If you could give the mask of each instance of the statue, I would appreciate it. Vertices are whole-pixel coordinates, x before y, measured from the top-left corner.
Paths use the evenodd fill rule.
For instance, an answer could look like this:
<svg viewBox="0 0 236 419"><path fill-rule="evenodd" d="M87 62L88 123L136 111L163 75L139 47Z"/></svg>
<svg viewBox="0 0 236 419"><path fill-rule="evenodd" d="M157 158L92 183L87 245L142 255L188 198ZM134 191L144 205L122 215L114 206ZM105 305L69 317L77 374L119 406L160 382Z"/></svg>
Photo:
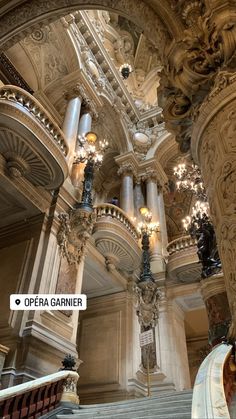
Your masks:
<svg viewBox="0 0 236 419"><path fill-rule="evenodd" d="M216 237L213 225L210 221L208 216L205 214L200 218L197 213L190 226L189 231L190 235L197 238L197 245L198 249L197 253L200 261L202 265L202 274L201 272L202 279L208 277L220 271L221 269L221 263L217 247Z"/></svg>

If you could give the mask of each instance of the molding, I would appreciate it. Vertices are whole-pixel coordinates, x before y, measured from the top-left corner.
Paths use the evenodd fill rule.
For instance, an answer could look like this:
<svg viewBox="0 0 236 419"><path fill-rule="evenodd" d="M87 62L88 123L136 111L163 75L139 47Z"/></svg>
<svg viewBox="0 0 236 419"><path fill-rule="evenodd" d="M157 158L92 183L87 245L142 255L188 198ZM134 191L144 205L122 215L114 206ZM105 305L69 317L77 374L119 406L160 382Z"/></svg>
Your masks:
<svg viewBox="0 0 236 419"><path fill-rule="evenodd" d="M28 92L28 93L33 94L34 92L16 69L4 52L0 52L0 75L4 77L6 80L5 84L12 84L17 86L23 89Z"/></svg>

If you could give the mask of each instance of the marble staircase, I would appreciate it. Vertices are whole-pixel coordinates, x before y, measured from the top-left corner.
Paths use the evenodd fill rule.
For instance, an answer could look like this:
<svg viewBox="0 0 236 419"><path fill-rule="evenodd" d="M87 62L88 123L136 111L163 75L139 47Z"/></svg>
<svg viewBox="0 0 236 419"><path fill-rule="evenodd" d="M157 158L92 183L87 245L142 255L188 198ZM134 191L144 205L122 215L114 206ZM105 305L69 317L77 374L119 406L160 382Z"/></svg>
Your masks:
<svg viewBox="0 0 236 419"><path fill-rule="evenodd" d="M157 396L136 399L104 404L84 405L80 405L78 409L72 409L70 413L57 413L55 411L53 416L49 415L47 417L62 419L106 419L142 419L146 418L151 419L191 419L192 390L184 390L186 391L168 393Z"/></svg>

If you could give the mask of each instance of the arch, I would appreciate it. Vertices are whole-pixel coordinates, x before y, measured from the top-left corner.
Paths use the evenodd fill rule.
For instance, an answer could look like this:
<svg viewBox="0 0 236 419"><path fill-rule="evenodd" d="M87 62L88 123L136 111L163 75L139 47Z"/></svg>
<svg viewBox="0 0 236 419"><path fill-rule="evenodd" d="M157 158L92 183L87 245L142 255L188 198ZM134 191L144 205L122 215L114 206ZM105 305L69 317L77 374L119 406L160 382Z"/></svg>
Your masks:
<svg viewBox="0 0 236 419"><path fill-rule="evenodd" d="M178 35L181 30L181 23L177 24L176 17L171 9L167 7L167 4L163 5L163 0L158 0L157 10L158 14L142 0L104 0L47 0L47 2L41 2L37 0L18 0L17 5L9 7L2 15L0 19L0 46L5 49L25 36L32 30L32 26L40 27L45 24L53 21L73 11L81 9L85 10L94 9L98 9L112 11L124 16L134 21L144 32L147 38L151 41L163 52L170 42L172 38Z"/></svg>

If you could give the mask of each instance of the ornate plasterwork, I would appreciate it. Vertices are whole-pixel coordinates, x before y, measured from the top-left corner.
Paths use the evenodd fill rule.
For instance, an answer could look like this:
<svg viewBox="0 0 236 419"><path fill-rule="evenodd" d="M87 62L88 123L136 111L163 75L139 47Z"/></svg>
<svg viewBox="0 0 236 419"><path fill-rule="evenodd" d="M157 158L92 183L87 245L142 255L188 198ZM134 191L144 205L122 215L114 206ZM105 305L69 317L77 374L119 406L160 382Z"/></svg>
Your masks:
<svg viewBox="0 0 236 419"><path fill-rule="evenodd" d="M68 74L68 70L65 59L61 60L58 51L61 51L62 46L60 42L58 34L53 26L54 25L47 25L42 28L35 29L31 34L31 35L22 40L20 44L26 52L30 59L34 64L34 68L37 74L41 89L50 83L55 80Z"/></svg>
<svg viewBox="0 0 236 419"><path fill-rule="evenodd" d="M23 78L22 76L16 69L11 62L3 52L1 52L0 55L0 71L3 75L8 81L10 83L17 85L17 86L22 88L32 94L33 94L33 91Z"/></svg>
<svg viewBox="0 0 236 419"><path fill-rule="evenodd" d="M124 176L131 175L131 177L134 173L134 168L132 164L130 163L123 163L120 168L119 168L117 172L118 176Z"/></svg>
<svg viewBox="0 0 236 419"><path fill-rule="evenodd" d="M16 7L10 9L2 16L0 26L0 36L5 47L10 45L21 37L24 37L35 22L38 28L40 22L42 25L50 21L55 20L61 16L81 8L81 7L91 9L91 3L94 9L101 7L105 10L109 10L130 16L134 16L135 21L145 32L148 38L155 44L164 51L164 47L170 38L168 31L161 20L158 15L154 13L152 8L142 1L138 2L131 0L128 2L125 0L86 0L86 2L79 0L50 0L45 3L40 3L35 0L20 4ZM24 24L24 31L21 30ZM12 36L14 32L14 37Z"/></svg>
<svg viewBox="0 0 236 419"><path fill-rule="evenodd" d="M23 176L34 185L38 186L42 186L48 189L53 189L61 185L67 176L67 163L65 158L67 154L68 148L63 134L57 125L33 96L21 89L15 86L5 86L0 89L0 108L1 112L0 133L2 139L0 149L0 153L4 156L6 163L6 167L10 176L14 178ZM12 129L5 129L6 125L10 125Z"/></svg>
<svg viewBox="0 0 236 419"><path fill-rule="evenodd" d="M188 29L184 31L182 41L175 46L168 57L162 77L162 86L160 90L162 93L162 103L164 107L164 117L168 123L167 128L172 129L177 134L176 139L181 145L181 150L184 151L189 148L191 135L192 123L199 111L199 106L211 90L214 79L216 79L216 86L212 92L213 96L226 82L226 78L221 76L217 76L219 70L229 68L235 69L236 27L236 11L235 6L230 9L227 6L227 2L219 9L214 10L214 5L205 9L201 7L201 1L198 6L196 2L192 2L188 5L184 2L181 3L185 9L184 17L188 24Z"/></svg>
<svg viewBox="0 0 236 419"><path fill-rule="evenodd" d="M192 141L192 150L195 157L199 160L202 170L203 179L206 184L212 219L214 224L219 251L222 262L228 298L233 320L233 327L235 328L236 322L236 254L236 224L235 220L236 198L235 184L236 172L235 141L233 140L235 128L235 106L236 100L235 91L236 81L229 83L227 81L226 86L219 89L204 103L200 109L199 114L194 127ZM235 336L235 329L230 332ZM228 80L234 78L231 75Z"/></svg>
<svg viewBox="0 0 236 419"><path fill-rule="evenodd" d="M64 381L63 384L62 388L63 388L61 399L62 402L67 402L75 404L79 404L79 398L77 394L77 385L79 377L78 373L74 371L70 371ZM81 360L80 363L82 362Z"/></svg>
<svg viewBox="0 0 236 419"><path fill-rule="evenodd" d="M140 251L138 244L139 234L134 225L125 213L125 212L115 205L107 204L102 204L95 207L96 217L97 217L93 232L93 237L95 241L95 244L100 253L105 257L105 264L106 268L112 270L114 267L118 270L122 272L122 274L131 273L139 267Z"/></svg>
<svg viewBox="0 0 236 419"><path fill-rule="evenodd" d="M28 141L21 136L19 136L14 132L8 129L0 129L0 152L3 156L5 158L7 171L12 178L19 177L23 176L33 184L37 186L46 186L52 179L53 173L49 165L47 165L45 161L41 159L38 153L28 146Z"/></svg>
<svg viewBox="0 0 236 419"><path fill-rule="evenodd" d="M67 213L63 213L59 215L59 217L61 224L58 233L57 237L60 248L62 254L67 260L69 264L78 264L84 254L86 244L92 232L93 227L96 217L94 212L90 213L82 209L74 209Z"/></svg>
<svg viewBox="0 0 236 419"><path fill-rule="evenodd" d="M159 316L159 306L160 292L158 287L156 283L151 281L144 284L135 285L134 290L136 297L136 310L138 317L139 322L141 326L147 328L147 327L151 328L156 326Z"/></svg>

